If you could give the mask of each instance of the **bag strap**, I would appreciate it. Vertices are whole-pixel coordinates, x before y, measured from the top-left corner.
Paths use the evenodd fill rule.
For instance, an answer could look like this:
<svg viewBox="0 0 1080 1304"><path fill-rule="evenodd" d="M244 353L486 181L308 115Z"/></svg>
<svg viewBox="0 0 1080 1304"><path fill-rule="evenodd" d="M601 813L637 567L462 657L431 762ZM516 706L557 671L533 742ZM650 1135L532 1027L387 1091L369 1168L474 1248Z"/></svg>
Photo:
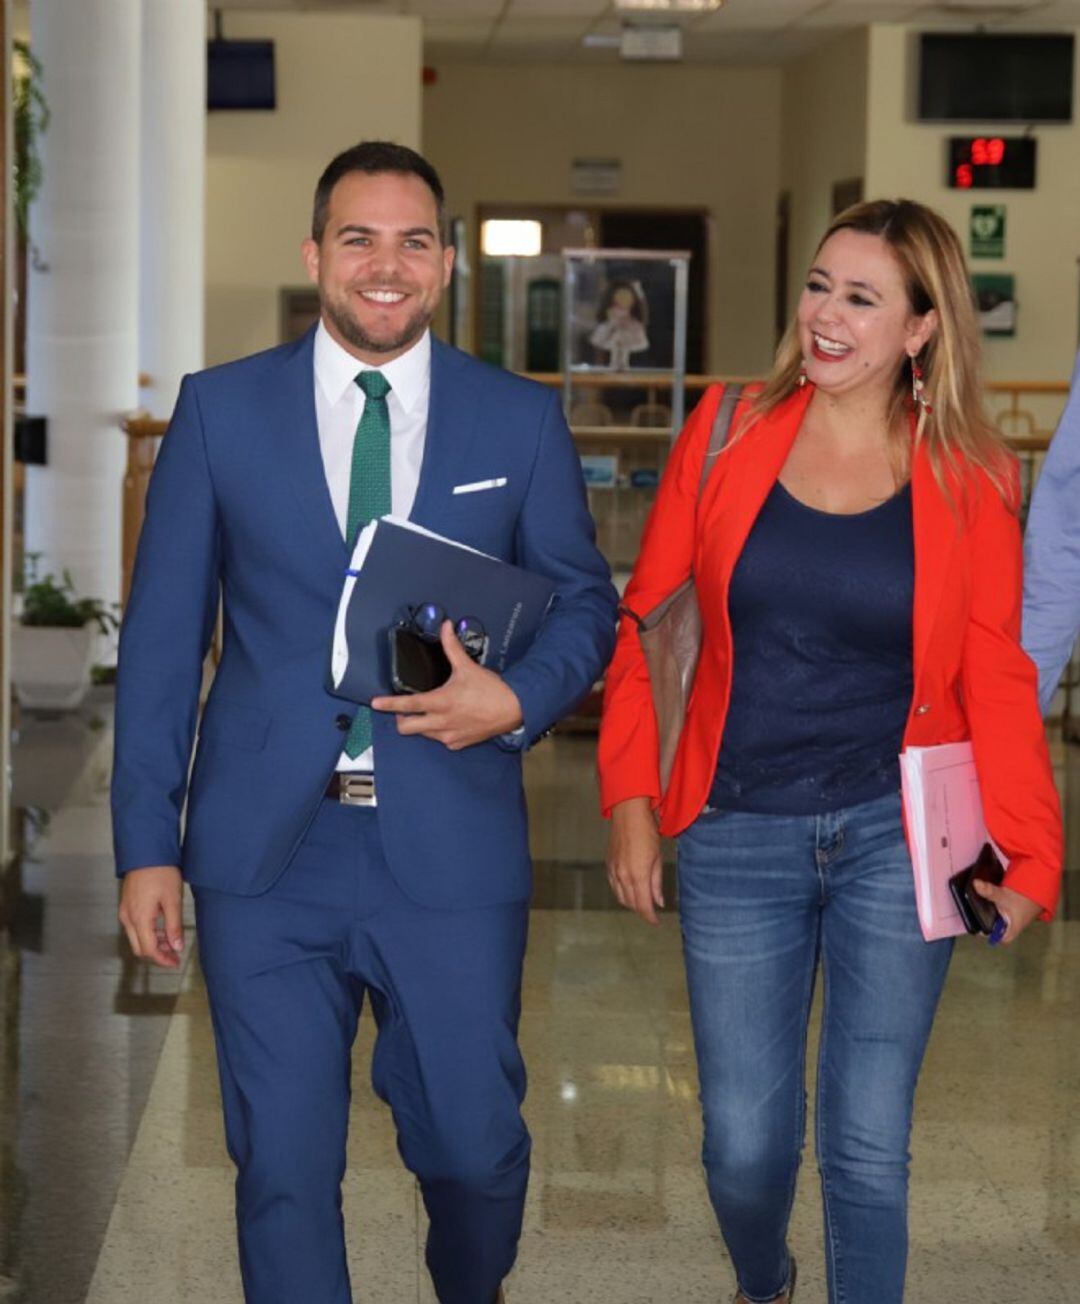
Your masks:
<svg viewBox="0 0 1080 1304"><path fill-rule="evenodd" d="M735 409L742 396L744 386L739 383L726 386L716 414L702 468L698 489L698 500L700 501L710 474L727 441Z"/></svg>
<svg viewBox="0 0 1080 1304"><path fill-rule="evenodd" d="M698 490L699 502L710 474L720 453L726 444L735 410L745 388L740 382L726 386L714 420L702 469ZM646 628L646 621L629 607L620 602L618 615L631 617L640 630ZM672 599L693 582L691 577L660 605L666 609ZM655 609L650 618L656 615Z"/></svg>

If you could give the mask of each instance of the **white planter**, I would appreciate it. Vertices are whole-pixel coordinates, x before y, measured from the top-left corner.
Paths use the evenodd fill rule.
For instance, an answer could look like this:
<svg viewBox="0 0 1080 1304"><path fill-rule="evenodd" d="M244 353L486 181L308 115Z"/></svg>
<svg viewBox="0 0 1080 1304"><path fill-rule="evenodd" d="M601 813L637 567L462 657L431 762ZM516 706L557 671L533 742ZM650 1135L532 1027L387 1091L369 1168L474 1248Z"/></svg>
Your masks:
<svg viewBox="0 0 1080 1304"><path fill-rule="evenodd" d="M16 699L23 708L49 710L72 710L80 705L89 690L98 630L94 623L72 628L23 625L16 621L12 631L12 677Z"/></svg>

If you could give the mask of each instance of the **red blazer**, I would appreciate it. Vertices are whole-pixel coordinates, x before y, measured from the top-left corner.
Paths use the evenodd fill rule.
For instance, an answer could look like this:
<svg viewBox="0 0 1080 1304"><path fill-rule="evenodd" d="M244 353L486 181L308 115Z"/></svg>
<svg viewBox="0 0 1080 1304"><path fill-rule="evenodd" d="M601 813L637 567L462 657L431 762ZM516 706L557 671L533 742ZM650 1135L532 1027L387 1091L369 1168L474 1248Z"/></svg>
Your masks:
<svg viewBox="0 0 1080 1304"><path fill-rule="evenodd" d="M988 828L1011 862L1005 884L1041 904L1048 919L1057 905L1063 857L1061 813L1037 700L1035 667L1020 647L1022 550L1019 520L982 472L968 471L952 504L939 487L925 448L918 448L912 466L915 566L913 638L914 692L903 739L904 747L972 740ZM788 455L813 389L795 394L723 450L698 505L698 479L723 387L709 388L679 438L661 483L624 601L637 614L645 614L694 572L705 627L701 656L668 789L660 793L657 734L647 672L633 621L624 617L608 675L598 749L603 814L628 797L647 796L658 810L662 834L676 836L700 814L714 777L731 689L733 644L728 611L728 586L747 536Z"/></svg>

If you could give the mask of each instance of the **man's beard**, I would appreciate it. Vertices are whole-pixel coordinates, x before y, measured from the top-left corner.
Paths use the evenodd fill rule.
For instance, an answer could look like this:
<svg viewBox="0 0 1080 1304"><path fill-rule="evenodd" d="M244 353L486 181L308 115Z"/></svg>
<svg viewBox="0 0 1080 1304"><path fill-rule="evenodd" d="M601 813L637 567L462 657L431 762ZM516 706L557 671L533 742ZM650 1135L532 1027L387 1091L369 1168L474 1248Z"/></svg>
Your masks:
<svg viewBox="0 0 1080 1304"><path fill-rule="evenodd" d="M374 337L368 334L349 308L344 304L323 299L322 308L341 336L356 349L372 353L393 353L404 349L420 338L431 322L433 314L422 307L418 308L414 315L408 319L398 332L390 336Z"/></svg>

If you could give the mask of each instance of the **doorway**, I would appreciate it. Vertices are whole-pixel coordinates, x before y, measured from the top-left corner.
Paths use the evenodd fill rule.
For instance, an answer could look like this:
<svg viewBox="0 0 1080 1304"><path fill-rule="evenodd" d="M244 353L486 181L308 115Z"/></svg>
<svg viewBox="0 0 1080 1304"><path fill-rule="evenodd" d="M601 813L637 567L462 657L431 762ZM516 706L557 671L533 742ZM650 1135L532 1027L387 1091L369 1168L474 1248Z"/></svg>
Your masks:
<svg viewBox="0 0 1080 1304"><path fill-rule="evenodd" d="M473 352L493 364L512 370L550 376L559 369L562 316L562 249L570 248L678 249L691 252L688 305L687 371L703 373L707 356L709 263L708 216L704 210L684 210L582 207L563 205L519 205L485 204L478 206L473 244L475 275L473 287ZM526 256L484 255L480 236L487 220L529 221L541 224L540 252Z"/></svg>

